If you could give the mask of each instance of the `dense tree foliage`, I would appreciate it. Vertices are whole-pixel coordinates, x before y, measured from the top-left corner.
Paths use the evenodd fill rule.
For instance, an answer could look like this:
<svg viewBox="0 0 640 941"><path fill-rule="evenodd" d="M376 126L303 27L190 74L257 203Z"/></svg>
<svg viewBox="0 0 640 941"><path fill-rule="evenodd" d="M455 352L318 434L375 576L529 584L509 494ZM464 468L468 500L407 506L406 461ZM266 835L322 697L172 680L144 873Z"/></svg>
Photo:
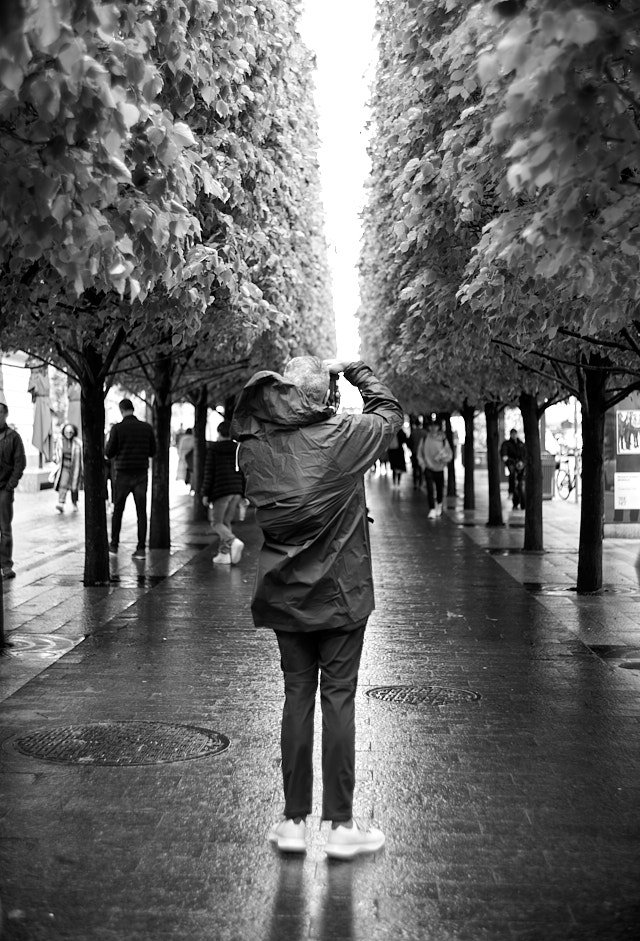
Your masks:
<svg viewBox="0 0 640 941"><path fill-rule="evenodd" d="M172 378L188 356L192 382L206 382L213 365L247 361L253 345L265 345L281 361L293 347L329 354L335 343L320 206L310 62L296 30L297 4L281 0L169 0L104 3L93 0L8 0L0 14L0 277L3 290L0 320L3 348L23 348L64 367L80 381L83 392L87 478L87 550L93 561L84 578L104 581L107 565L104 506L99 488L105 387L119 370L147 364L147 379L167 422L173 395Z"/></svg>
<svg viewBox="0 0 640 941"><path fill-rule="evenodd" d="M387 375L411 376L447 391L459 380L458 399L480 403L518 400L520 391L547 399L556 383L580 392L587 423L592 415L598 433L588 433L593 489L602 488L601 409L612 404L638 377L629 342L620 350L618 333L634 321L638 295L637 171L640 89L640 13L631 2L523 0L469 4L456 0L378 0L379 64L373 100L372 175L362 256L363 306L361 326L371 357L386 365ZM531 378L517 377L496 351L496 340L510 343ZM601 501L586 526L589 541L596 545ZM607 345L604 357L593 341Z"/></svg>

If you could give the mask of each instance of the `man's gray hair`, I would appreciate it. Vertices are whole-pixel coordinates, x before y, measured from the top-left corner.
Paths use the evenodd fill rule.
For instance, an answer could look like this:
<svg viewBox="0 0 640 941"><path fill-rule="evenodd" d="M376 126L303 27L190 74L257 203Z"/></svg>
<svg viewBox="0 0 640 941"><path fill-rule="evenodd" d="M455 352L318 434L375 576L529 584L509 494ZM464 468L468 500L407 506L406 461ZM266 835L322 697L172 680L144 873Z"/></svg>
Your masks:
<svg viewBox="0 0 640 941"><path fill-rule="evenodd" d="M330 383L330 374L328 369L324 364L322 360L314 356L299 356L291 359L287 364L284 371L284 377L304 391L313 400L321 402L325 399Z"/></svg>

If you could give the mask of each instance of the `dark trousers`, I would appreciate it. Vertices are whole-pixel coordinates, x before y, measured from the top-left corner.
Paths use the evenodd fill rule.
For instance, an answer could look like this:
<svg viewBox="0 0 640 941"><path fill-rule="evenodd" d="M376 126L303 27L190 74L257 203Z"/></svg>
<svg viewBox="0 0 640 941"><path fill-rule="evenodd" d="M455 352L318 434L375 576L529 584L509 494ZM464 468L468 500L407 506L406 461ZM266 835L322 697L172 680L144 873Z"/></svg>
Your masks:
<svg viewBox="0 0 640 941"><path fill-rule="evenodd" d="M424 471L427 494L429 509L435 509L434 494L434 486L436 494L435 500L441 504L443 500L444 478L444 471L435 471L425 467Z"/></svg>
<svg viewBox="0 0 640 941"><path fill-rule="evenodd" d="M146 470L143 474L133 474L118 472L116 476L114 490L114 506L112 520L111 541L112 547L118 547L122 518L126 501L129 494L133 493L137 516L137 549L144 549L146 541L147 524L146 503L148 474Z"/></svg>
<svg viewBox="0 0 640 941"><path fill-rule="evenodd" d="M352 817L353 796L355 784L355 697L365 629L364 625L351 631L322 631L303 633L276 631L284 677L285 695L281 731L282 766L286 817L304 817L312 811L314 714L319 672L322 716L322 768L323 788L322 819L346 822Z"/></svg>
<svg viewBox="0 0 640 941"><path fill-rule="evenodd" d="M13 549L12 524L14 501L14 492L1 489L0 492L0 564L3 569L12 569L13 565L12 553Z"/></svg>

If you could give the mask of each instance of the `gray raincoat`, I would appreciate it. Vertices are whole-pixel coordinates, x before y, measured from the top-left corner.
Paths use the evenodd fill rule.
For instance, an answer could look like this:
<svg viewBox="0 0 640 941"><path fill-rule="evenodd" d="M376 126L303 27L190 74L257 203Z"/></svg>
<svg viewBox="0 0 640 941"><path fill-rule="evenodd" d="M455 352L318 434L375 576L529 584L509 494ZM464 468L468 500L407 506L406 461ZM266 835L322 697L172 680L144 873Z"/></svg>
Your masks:
<svg viewBox="0 0 640 941"><path fill-rule="evenodd" d="M264 537L258 567L252 610L255 625L299 633L327 629L351 629L363 625L375 606L363 476L403 424L403 410L392 394L361 361L347 367L344 376L360 390L364 404L363 414L334 414L331 407L314 402L299 388L275 372L259 372L252 377L239 396L231 427L231 437L240 442L239 463L246 480L246 495L256 509L256 517Z"/></svg>

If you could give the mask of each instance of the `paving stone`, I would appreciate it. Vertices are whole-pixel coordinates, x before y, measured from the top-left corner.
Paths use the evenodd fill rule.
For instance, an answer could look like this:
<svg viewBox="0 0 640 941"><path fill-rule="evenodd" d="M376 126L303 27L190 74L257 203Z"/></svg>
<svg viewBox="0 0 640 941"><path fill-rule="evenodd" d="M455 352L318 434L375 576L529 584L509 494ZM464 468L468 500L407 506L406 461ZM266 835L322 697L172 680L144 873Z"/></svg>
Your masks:
<svg viewBox="0 0 640 941"><path fill-rule="evenodd" d="M280 858L265 836L282 809L279 731L283 687L272 633L253 628L248 605L260 538L250 517L239 531L247 546L241 566L225 573L214 570L209 530L190 521L189 499L174 498L172 521L175 544L170 553L150 553L142 577L124 549L119 556L120 583L100 590L82 588L81 516L22 528L15 555L34 537L30 561L4 591L7 630L36 638L51 634L86 640L53 662L1 660L0 862L5 941L260 941L339 940L386 941L570 941L637 936L639 860L640 679L593 653L588 644L640 646L637 546L605 542L606 580L620 591L587 599L565 590L575 581L578 506L545 506L545 532L551 552L539 556L499 553L522 542L522 530L487 531L481 504L473 528L455 525L467 515L454 507L436 526L427 526L424 493L413 493L406 479L392 500L384 477L368 480L378 604L368 626L357 705L357 812L376 817L388 835L385 850L349 864L328 862L323 851L328 826L320 822L319 766L306 858ZM23 756L14 747L15 736L35 729L132 718L207 727L230 736L230 750L206 759L125 768L66 765ZM430 707L375 702L364 694L367 686L429 685L475 689L479 701ZM15 510L25 520L42 518L43 494ZM134 546L135 517L126 514L122 537ZM553 595L527 590L521 583L556 585ZM43 556L42 539L56 547Z"/></svg>

